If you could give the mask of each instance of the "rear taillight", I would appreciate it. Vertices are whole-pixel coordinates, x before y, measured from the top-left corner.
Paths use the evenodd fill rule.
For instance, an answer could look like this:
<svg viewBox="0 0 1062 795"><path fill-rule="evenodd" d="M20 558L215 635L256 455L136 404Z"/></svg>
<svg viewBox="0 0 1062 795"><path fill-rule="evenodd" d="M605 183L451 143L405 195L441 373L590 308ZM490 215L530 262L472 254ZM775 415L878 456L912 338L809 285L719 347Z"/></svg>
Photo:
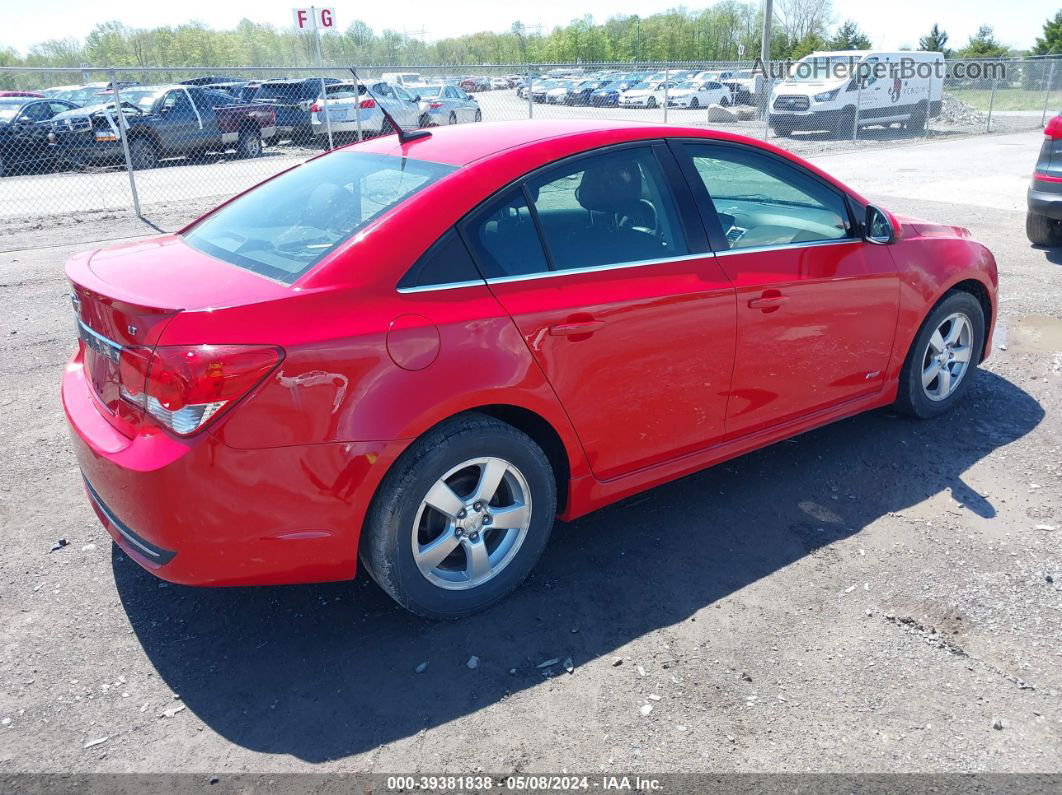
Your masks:
<svg viewBox="0 0 1062 795"><path fill-rule="evenodd" d="M158 346L152 352L145 348L124 348L121 353L120 368L120 394L125 401L150 416L163 427L179 435L185 436L197 432L228 406L245 395L276 367L282 356L280 349L268 346L222 345L200 345L196 346Z"/></svg>
<svg viewBox="0 0 1062 795"><path fill-rule="evenodd" d="M439 102L432 102L428 105L430 109L438 109L443 107L443 103Z"/></svg>
<svg viewBox="0 0 1062 795"><path fill-rule="evenodd" d="M1057 139L1062 138L1062 116L1054 116L1047 124L1044 130L1044 135L1052 139Z"/></svg>
<svg viewBox="0 0 1062 795"><path fill-rule="evenodd" d="M370 98L367 98L360 101L359 107L363 109L370 109L376 107L376 103L374 99Z"/></svg>
<svg viewBox="0 0 1062 795"><path fill-rule="evenodd" d="M321 108L318 103L314 102L314 103L310 105L309 111L312 113L316 113L320 112Z"/></svg>

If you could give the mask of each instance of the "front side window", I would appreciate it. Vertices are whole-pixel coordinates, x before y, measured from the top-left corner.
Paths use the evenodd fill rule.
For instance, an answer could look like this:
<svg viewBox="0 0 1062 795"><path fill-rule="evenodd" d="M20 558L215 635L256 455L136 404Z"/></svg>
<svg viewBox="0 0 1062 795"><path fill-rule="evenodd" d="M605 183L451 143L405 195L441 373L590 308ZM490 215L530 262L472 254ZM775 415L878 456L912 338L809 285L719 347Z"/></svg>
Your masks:
<svg viewBox="0 0 1062 795"><path fill-rule="evenodd" d="M185 241L194 248L222 260L285 283L291 283L364 226L419 191L455 170L454 166L391 156L349 152L339 152L308 162L265 183L200 221L184 234Z"/></svg>
<svg viewBox="0 0 1062 795"><path fill-rule="evenodd" d="M849 239L852 235L845 200L841 195L812 177L769 156L746 149L713 145L687 144L685 148L710 195L730 248L736 249Z"/></svg>
<svg viewBox="0 0 1062 795"><path fill-rule="evenodd" d="M558 270L619 264L679 256L688 252L675 205L662 172L650 147L622 149L580 158L529 180L528 185L554 267Z"/></svg>

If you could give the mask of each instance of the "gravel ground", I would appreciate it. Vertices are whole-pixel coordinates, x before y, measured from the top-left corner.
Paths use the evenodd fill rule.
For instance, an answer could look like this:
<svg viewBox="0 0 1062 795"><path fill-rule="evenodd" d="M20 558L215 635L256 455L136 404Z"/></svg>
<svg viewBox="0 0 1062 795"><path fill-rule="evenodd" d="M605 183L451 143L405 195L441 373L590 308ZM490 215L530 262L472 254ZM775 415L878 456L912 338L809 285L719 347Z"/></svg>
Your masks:
<svg viewBox="0 0 1062 795"><path fill-rule="evenodd" d="M1038 134L907 147L900 179L887 151L832 155L817 162L896 211L967 225L998 255L1003 293L999 346L963 406L944 418L924 424L879 411L838 423L654 490L559 528L534 577L511 598L485 614L450 625L424 622L396 608L371 582L253 589L197 589L161 584L113 548L83 496L58 399L58 375L75 342L61 266L76 244L0 254L0 431L2 438L0 513L7 548L0 560L0 771L270 772L315 770L396 772L639 771L998 771L1059 772L1062 759L1062 254L1030 248L1023 235L1020 179L1032 169ZM106 219L78 227L84 241L124 231Z"/></svg>

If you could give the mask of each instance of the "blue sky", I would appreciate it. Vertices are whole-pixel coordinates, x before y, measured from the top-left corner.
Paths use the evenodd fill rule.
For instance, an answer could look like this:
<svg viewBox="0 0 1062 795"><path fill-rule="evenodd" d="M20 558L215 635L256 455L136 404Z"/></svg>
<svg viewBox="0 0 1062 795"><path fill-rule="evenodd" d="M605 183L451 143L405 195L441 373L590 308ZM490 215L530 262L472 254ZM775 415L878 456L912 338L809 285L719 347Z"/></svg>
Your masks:
<svg viewBox="0 0 1062 795"><path fill-rule="evenodd" d="M506 30L516 17L529 25L542 24L544 31L588 13L600 22L611 15L637 13L645 16L680 4L670 0L537 0L527 3L492 0L403 0L400 4L374 1L354 3L333 0L339 29L344 29L356 18L366 21L374 30L425 31L427 40L484 30ZM9 3L0 35L0 44L23 52L33 43L51 38L84 37L97 22L115 18L133 27L174 25L194 19L218 28L232 27L243 17L282 26L291 25L293 1L262 0L223 3L216 0L186 0L172 4L131 0L109 0L104 3L87 3L82 0L36 0L28 5ZM936 21L950 34L949 44L961 46L981 23L994 26L998 39L1012 47L1029 47L1042 30L1043 21L1059 9L1058 0L1020 0L1008 3L992 0L895 0L878 2L833 0L836 21L853 18L879 48L896 48L903 45L917 46L917 40ZM686 7L697 9L713 3L693 3Z"/></svg>

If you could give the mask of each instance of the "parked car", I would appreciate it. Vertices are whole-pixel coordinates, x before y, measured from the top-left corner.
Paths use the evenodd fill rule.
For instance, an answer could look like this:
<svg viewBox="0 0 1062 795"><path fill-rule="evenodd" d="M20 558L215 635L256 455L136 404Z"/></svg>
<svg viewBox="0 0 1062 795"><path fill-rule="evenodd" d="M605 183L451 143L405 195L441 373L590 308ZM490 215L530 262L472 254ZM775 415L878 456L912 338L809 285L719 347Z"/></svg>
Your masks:
<svg viewBox="0 0 1062 795"><path fill-rule="evenodd" d="M8 91L0 91L0 98L9 97L41 98L46 96L42 93L38 92L20 91L10 90Z"/></svg>
<svg viewBox="0 0 1062 795"><path fill-rule="evenodd" d="M206 87L213 91L222 91L229 94L239 101L244 102L250 102L254 101L255 95L261 84L256 81L246 81L239 80L229 82L208 84Z"/></svg>
<svg viewBox="0 0 1062 795"><path fill-rule="evenodd" d="M620 107L631 108L635 107L654 108L665 102L665 93L676 85L665 81L635 83L619 94L618 103Z"/></svg>
<svg viewBox="0 0 1062 795"><path fill-rule="evenodd" d="M553 87L546 91L545 100L546 104L569 104L568 98L575 89L577 81L571 80L558 80Z"/></svg>
<svg viewBox="0 0 1062 795"><path fill-rule="evenodd" d="M381 77L381 81L387 83L400 86L409 90L413 91L418 87L426 83L419 73L407 72L395 72L393 73L383 73Z"/></svg>
<svg viewBox="0 0 1062 795"><path fill-rule="evenodd" d="M76 107L73 103L56 99L39 99L21 96L0 96L0 178L15 170L37 173L50 169L55 163L55 153L48 140L49 121L56 115Z"/></svg>
<svg viewBox="0 0 1062 795"><path fill-rule="evenodd" d="M477 100L456 86L448 85L429 85L418 89L420 100L420 115L419 126L424 127L445 125L463 122L482 122L482 112Z"/></svg>
<svg viewBox="0 0 1062 795"><path fill-rule="evenodd" d="M732 104L732 96L729 88L717 81L698 82L694 81L686 81L675 85L668 93L668 107L695 109L713 104L718 104L725 107Z"/></svg>
<svg viewBox="0 0 1062 795"><path fill-rule="evenodd" d="M739 70L733 72L729 77L720 79L732 91L735 104L755 104L757 97L763 86L763 72L752 70Z"/></svg>
<svg viewBox="0 0 1062 795"><path fill-rule="evenodd" d="M490 79L484 76L476 76L474 77L468 77L460 81L459 86L462 90L472 93L482 91L490 90L491 86Z"/></svg>
<svg viewBox="0 0 1062 795"><path fill-rule="evenodd" d="M1034 170L1027 196L1028 208L1026 222L1027 236L1031 242L1038 245L1053 246L1062 245L1062 114L1050 119L1044 130L1044 138Z"/></svg>
<svg viewBox="0 0 1062 795"><path fill-rule="evenodd" d="M111 82L97 82L83 85L58 86L45 89L41 92L47 97L69 101L80 106L97 96L100 92L113 88ZM123 88L140 86L140 82L130 81L118 81L119 91Z"/></svg>
<svg viewBox="0 0 1062 795"><path fill-rule="evenodd" d="M334 138L338 135L342 137L356 136L359 126L363 137L379 135L394 132L381 111L381 105L388 111L398 124L404 128L413 128L421 126L421 107L418 101L419 95L413 95L400 86L384 82L368 83L368 93L364 83L343 82L326 86L327 100L322 108L322 101L318 100L311 107L311 121L314 134L322 144L327 137L329 123ZM328 116L326 125L325 110Z"/></svg>
<svg viewBox="0 0 1062 795"><path fill-rule="evenodd" d="M509 80L504 77L490 77L490 86L491 90L505 90L512 87Z"/></svg>
<svg viewBox="0 0 1062 795"><path fill-rule="evenodd" d="M217 84L227 84L239 82L239 78L224 76L200 76L179 82L183 85L204 86L213 86Z"/></svg>
<svg viewBox="0 0 1062 795"><path fill-rule="evenodd" d="M116 109L113 92L100 92L95 103L58 114L52 119L50 136L60 157L75 166L122 161L125 157L118 128L120 111L127 126L130 160L135 169L154 168L162 158L196 156L206 152L223 152L234 149L240 157L258 157L262 152L263 141L271 140L276 134L275 110L272 105L240 103L224 92L207 90L200 87L175 84L138 87L120 90L121 110Z"/></svg>
<svg viewBox="0 0 1062 795"><path fill-rule="evenodd" d="M262 82L254 96L255 102L269 104L275 108L278 136L282 139L289 139L298 143L312 141L314 133L310 109L311 105L320 98L322 81L325 85L341 82L336 78L314 78L309 78L273 80Z"/></svg>
<svg viewBox="0 0 1062 795"><path fill-rule="evenodd" d="M602 81L590 79L577 83L567 94L565 98L565 103L574 106L585 106L591 104L591 94L602 86Z"/></svg>
<svg viewBox="0 0 1062 795"><path fill-rule="evenodd" d="M590 105L597 107L616 107L619 103L619 97L621 92L627 84L622 81L609 81L602 83L601 87L591 92L590 97Z"/></svg>
<svg viewBox="0 0 1062 795"><path fill-rule="evenodd" d="M62 373L62 399L89 501L122 553L165 581L199 585L268 584L350 579L360 566L403 606L431 618L456 618L487 607L511 592L533 568L548 540L555 516L570 520L640 491L859 412L892 405L927 421L927 439L947 428L933 422L977 387L976 368L989 352L997 305L997 271L992 254L962 228L895 216L800 158L758 141L711 130L646 124L536 120L496 123L488 136L468 125L444 128L397 148L392 138L372 140L310 160L237 197L177 233L85 252L67 262L81 345Z"/></svg>

